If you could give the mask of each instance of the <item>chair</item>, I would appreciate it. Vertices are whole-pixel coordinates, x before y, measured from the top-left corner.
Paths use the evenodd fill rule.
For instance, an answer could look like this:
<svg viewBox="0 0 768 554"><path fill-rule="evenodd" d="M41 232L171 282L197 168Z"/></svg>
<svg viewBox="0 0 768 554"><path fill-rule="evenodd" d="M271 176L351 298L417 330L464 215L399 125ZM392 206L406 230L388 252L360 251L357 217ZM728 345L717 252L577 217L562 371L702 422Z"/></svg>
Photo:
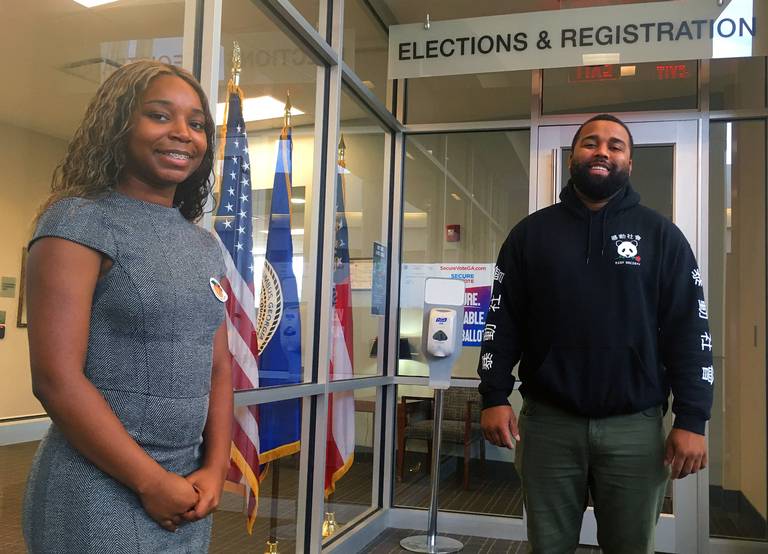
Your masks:
<svg viewBox="0 0 768 554"><path fill-rule="evenodd" d="M469 470L472 442L480 442L480 451L481 469L485 465L485 444L480 425L480 399L477 390L473 388L457 388L447 389L444 394L442 432L441 438L444 443L463 444L464 452L463 477L463 488L467 491L469 483ZM397 410L398 422L398 437L397 470L398 479L402 481L404 474L404 461L406 444L409 439L418 439L427 441L428 455L427 473L432 455L432 436L434 425L433 398L402 396Z"/></svg>

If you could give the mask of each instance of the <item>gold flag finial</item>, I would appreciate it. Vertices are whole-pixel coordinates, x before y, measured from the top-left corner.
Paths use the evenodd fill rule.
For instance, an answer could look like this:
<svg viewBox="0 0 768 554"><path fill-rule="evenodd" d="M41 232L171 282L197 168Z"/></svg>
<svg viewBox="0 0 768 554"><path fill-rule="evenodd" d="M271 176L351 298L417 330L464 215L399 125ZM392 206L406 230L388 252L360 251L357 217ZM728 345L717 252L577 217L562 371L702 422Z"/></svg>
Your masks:
<svg viewBox="0 0 768 554"><path fill-rule="evenodd" d="M291 111L292 107L290 99L290 91L286 91L286 99L284 115L284 127L287 128L291 126Z"/></svg>
<svg viewBox="0 0 768 554"><path fill-rule="evenodd" d="M233 82L235 86L239 86L239 82L241 70L241 52L239 44L237 41L233 41L232 69L232 76Z"/></svg>
<svg viewBox="0 0 768 554"><path fill-rule="evenodd" d="M342 163L345 159L345 155L346 147L343 134L342 133L338 147L338 160Z"/></svg>

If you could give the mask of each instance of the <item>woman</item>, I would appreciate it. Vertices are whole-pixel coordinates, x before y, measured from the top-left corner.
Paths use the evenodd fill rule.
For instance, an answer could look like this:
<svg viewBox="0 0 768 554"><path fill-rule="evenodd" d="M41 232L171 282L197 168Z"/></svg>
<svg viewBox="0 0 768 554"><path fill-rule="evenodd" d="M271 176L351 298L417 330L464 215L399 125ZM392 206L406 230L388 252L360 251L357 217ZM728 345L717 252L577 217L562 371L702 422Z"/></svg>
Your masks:
<svg viewBox="0 0 768 554"><path fill-rule="evenodd" d="M28 299L29 335L33 390L54 422L35 456L26 492L23 523L26 542L32 553L205 552L209 546L211 514L218 502L229 461L232 409L231 373L222 301L212 291L224 273L223 259L214 237L195 225L210 190L214 125L203 90L190 74L175 67L145 60L121 67L101 85L53 178L52 194L41 214L29 250Z"/></svg>

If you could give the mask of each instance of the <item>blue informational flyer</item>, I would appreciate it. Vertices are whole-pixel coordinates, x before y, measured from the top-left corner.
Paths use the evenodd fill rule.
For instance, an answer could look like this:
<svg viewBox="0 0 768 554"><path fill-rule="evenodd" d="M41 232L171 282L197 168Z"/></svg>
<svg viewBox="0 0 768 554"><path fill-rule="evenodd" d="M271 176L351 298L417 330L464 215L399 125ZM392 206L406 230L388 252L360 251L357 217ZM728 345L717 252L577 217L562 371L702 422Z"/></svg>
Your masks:
<svg viewBox="0 0 768 554"><path fill-rule="evenodd" d="M386 305L386 291L387 247L377 242L373 242L373 264L371 294L371 313L374 315L385 315Z"/></svg>

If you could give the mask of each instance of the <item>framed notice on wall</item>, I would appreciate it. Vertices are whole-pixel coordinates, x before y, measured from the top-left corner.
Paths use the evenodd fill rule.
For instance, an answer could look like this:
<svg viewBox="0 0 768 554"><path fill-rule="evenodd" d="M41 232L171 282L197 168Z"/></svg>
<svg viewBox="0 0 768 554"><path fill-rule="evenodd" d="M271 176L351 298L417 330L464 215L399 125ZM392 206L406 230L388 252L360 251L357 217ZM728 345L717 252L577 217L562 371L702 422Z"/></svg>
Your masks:
<svg viewBox="0 0 768 554"><path fill-rule="evenodd" d="M27 255L27 247L22 247L21 270L19 284L19 295L17 317L17 327L23 328L27 327L27 310L26 305L25 282L26 265Z"/></svg>
<svg viewBox="0 0 768 554"><path fill-rule="evenodd" d="M358 258L354 259L350 258L350 282L352 290L370 290L372 285L373 260L370 258Z"/></svg>

